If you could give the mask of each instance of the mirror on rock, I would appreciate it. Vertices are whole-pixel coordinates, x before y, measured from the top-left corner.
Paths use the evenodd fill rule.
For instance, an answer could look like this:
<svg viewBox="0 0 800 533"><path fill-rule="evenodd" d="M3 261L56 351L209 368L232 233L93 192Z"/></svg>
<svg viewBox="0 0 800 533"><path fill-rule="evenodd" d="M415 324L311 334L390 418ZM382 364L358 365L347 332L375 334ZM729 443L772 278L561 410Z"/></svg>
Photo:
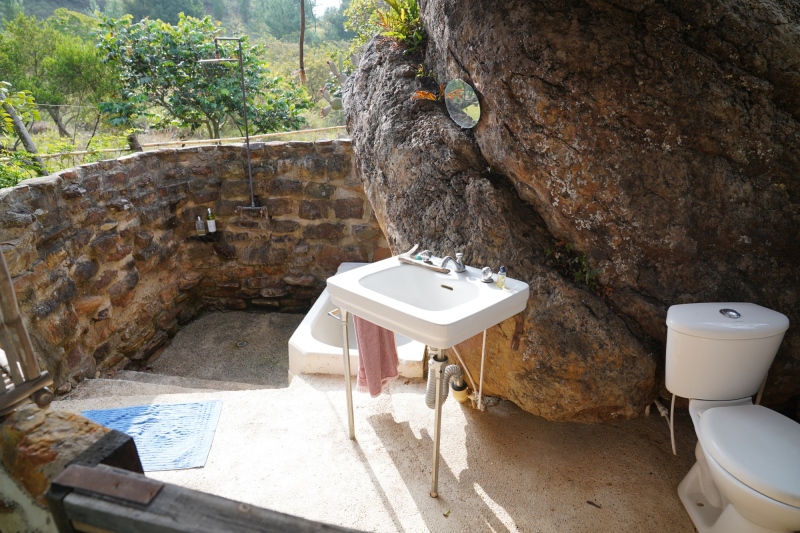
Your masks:
<svg viewBox="0 0 800 533"><path fill-rule="evenodd" d="M479 121L481 112L478 98L472 87L467 83L460 79L455 79L448 82L445 88L445 101L448 112L453 120L462 128L473 128Z"/></svg>

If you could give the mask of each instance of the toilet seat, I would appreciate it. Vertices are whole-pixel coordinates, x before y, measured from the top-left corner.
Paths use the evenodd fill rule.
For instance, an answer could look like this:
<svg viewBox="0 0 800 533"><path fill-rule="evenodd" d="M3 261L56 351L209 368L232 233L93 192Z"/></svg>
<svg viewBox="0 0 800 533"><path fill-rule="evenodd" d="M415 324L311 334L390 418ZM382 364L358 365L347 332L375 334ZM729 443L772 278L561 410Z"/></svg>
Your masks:
<svg viewBox="0 0 800 533"><path fill-rule="evenodd" d="M700 416L698 436L703 448L722 468L742 483L768 497L791 506L800 507L800 424L774 411L758 405L744 405L706 409Z"/></svg>

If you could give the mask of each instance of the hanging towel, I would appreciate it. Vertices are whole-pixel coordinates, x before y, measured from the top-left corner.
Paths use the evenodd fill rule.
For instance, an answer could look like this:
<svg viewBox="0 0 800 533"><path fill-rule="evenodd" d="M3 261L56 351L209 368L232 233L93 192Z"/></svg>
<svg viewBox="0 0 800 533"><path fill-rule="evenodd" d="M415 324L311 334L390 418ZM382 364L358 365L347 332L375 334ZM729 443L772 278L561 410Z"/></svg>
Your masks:
<svg viewBox="0 0 800 533"><path fill-rule="evenodd" d="M362 392L369 392L372 398L379 396L389 383L398 377L398 369L399 361L396 348L395 336L393 332L354 315L354 323L359 355L359 368L357 382L357 391Z"/></svg>

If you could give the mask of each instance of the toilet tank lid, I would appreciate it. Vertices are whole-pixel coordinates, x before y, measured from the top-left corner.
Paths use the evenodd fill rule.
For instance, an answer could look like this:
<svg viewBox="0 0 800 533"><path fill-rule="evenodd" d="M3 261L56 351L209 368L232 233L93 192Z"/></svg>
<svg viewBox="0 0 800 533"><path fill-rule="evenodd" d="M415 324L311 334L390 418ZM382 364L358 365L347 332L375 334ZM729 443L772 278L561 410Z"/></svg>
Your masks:
<svg viewBox="0 0 800 533"><path fill-rule="evenodd" d="M715 339L749 339L764 338L782 334L789 328L789 320L785 315L755 304L739 302L722 302L718 303L701 303L674 305L669 308L666 321L668 328L691 336Z"/></svg>
<svg viewBox="0 0 800 533"><path fill-rule="evenodd" d="M774 411L759 405L743 405L744 406L710 408L700 414L698 435L703 447L716 462L736 479L751 488L773 499L800 508L800 424Z"/></svg>

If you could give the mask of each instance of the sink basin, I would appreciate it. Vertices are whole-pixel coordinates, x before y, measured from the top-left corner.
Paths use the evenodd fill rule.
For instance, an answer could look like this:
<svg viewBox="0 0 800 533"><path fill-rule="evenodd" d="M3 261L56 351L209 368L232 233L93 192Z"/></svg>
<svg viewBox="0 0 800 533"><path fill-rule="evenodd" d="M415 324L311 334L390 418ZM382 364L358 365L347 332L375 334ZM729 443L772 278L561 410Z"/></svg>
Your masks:
<svg viewBox="0 0 800 533"><path fill-rule="evenodd" d="M481 294L475 284L463 279L450 279L435 272L426 270L427 274L415 271L422 269L409 265L399 264L371 274L366 275L358 281L363 287L386 297L429 311L441 311L448 310L474 300Z"/></svg>
<svg viewBox="0 0 800 533"><path fill-rule="evenodd" d="M463 273L440 273L418 266L401 263L393 257L339 274L328 279L328 290L332 302L339 307L362 318L427 345L440 348L448 348L524 310L529 296L529 284L507 277L506 289L500 289L493 283L482 283L480 270L470 267ZM433 258L436 265L441 259Z"/></svg>

